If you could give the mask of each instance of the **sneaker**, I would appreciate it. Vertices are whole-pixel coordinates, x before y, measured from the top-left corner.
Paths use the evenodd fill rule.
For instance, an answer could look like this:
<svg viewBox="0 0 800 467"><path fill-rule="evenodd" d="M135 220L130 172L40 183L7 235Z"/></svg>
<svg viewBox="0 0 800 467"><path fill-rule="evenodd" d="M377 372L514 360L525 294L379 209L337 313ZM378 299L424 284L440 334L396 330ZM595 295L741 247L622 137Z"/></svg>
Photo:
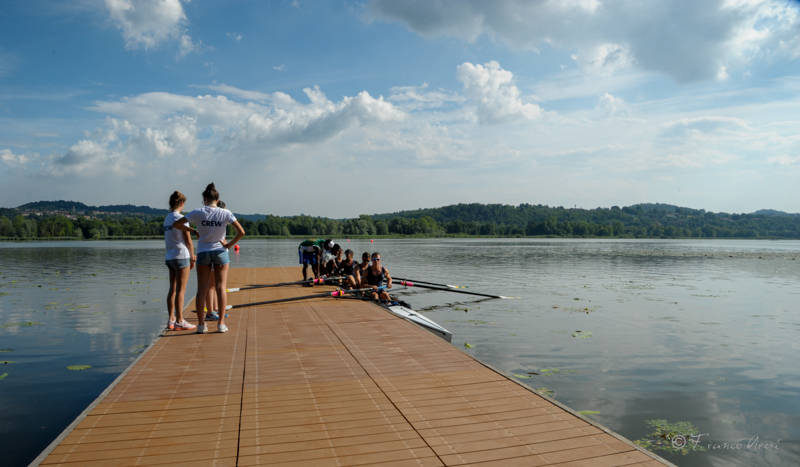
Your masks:
<svg viewBox="0 0 800 467"><path fill-rule="evenodd" d="M188 322L184 319L184 320L175 323L175 330L191 330L196 328L196 326Z"/></svg>
<svg viewBox="0 0 800 467"><path fill-rule="evenodd" d="M201 324L196 327L196 333L201 334L205 334L209 332L206 325L205 324Z"/></svg>
<svg viewBox="0 0 800 467"><path fill-rule="evenodd" d="M218 332L221 333L225 333L229 331L229 328L224 324L220 324L218 327Z"/></svg>
<svg viewBox="0 0 800 467"><path fill-rule="evenodd" d="M176 323L176 321L172 320L168 320L168 322L166 328L168 330L174 330Z"/></svg>
<svg viewBox="0 0 800 467"><path fill-rule="evenodd" d="M213 312L208 312L206 315L205 320L215 321L219 320L219 313L216 311L211 311Z"/></svg>

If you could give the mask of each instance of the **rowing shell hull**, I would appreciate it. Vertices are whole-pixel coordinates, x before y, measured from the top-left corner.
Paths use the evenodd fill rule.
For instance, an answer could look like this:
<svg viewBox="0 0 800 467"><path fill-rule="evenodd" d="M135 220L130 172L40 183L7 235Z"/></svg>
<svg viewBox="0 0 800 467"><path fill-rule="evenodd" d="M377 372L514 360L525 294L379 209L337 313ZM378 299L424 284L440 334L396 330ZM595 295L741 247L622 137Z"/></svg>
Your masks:
<svg viewBox="0 0 800 467"><path fill-rule="evenodd" d="M426 317L417 313L414 310L401 305L384 306L391 313L414 323L449 342L452 340L452 333L438 324Z"/></svg>

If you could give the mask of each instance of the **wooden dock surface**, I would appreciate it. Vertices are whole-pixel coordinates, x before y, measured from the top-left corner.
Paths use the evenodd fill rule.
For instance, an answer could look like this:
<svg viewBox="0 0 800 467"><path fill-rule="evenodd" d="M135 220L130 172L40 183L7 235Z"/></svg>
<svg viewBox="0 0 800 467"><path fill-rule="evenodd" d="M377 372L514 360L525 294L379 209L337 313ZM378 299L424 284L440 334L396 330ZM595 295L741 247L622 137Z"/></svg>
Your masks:
<svg viewBox="0 0 800 467"><path fill-rule="evenodd" d="M145 465L168 464L215 466L255 465L320 466L371 465L402 466L478 465L517 466L654 466L671 464L534 393L426 331L370 303L354 300L327 298L243 308L229 311L230 333L200 335L187 332L171 332L158 339L107 392L34 462L44 466ZM287 268L233 268L230 274L229 287L299 280L299 267ZM235 304L308 294L327 289L291 286L230 293L229 301Z"/></svg>

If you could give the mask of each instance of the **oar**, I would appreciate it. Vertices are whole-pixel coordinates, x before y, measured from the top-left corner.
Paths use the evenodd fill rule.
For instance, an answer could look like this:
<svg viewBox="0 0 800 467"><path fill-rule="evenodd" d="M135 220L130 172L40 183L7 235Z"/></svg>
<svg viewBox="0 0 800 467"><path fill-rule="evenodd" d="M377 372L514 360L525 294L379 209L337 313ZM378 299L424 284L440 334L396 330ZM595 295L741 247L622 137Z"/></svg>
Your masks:
<svg viewBox="0 0 800 467"><path fill-rule="evenodd" d="M504 299L512 299L515 297L509 297L498 295L488 294L476 292L454 289L443 287L432 286L428 285L415 283L410 281L402 280L398 280L398 283L407 287L417 287L435 290L445 291L457 293L466 294L485 297L491 298Z"/></svg>
<svg viewBox="0 0 800 467"><path fill-rule="evenodd" d="M337 290L323 293L277 299L243 304L233 305L234 309L238 308L263 305L308 299L331 297L342 297L350 294L374 290L371 288L361 288L363 289Z"/></svg>
<svg viewBox="0 0 800 467"><path fill-rule="evenodd" d="M228 293L254 289L284 286L291 285L296 285L309 283L318 284L323 284L327 281L331 281L341 279L344 277L338 276L337 277L319 278L310 279L298 281L269 284L246 286L238 288L228 288L227 291Z"/></svg>
<svg viewBox="0 0 800 467"><path fill-rule="evenodd" d="M404 281L408 281L419 284L423 284L437 286L445 287L449 288L456 289L468 288L468 286L455 285L431 282L427 281L417 280L406 278L392 278L394 279Z"/></svg>

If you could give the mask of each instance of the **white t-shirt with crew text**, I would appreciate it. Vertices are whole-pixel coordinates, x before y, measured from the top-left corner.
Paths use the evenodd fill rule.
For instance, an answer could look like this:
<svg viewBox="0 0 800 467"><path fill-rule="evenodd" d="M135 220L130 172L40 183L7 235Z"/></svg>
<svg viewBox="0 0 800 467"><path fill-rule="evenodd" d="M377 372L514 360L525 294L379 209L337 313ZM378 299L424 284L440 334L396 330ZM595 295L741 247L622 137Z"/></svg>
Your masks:
<svg viewBox="0 0 800 467"><path fill-rule="evenodd" d="M179 211L173 211L165 217L163 226L166 250L165 260L180 259L188 259L190 256L188 248L184 241L183 231L177 228L173 228L174 222L184 217Z"/></svg>
<svg viewBox="0 0 800 467"><path fill-rule="evenodd" d="M199 234L197 253L218 250L223 248L221 243L225 238L227 225L237 221L232 212L226 209L209 206L206 206L192 211L186 215L190 223L195 226Z"/></svg>

